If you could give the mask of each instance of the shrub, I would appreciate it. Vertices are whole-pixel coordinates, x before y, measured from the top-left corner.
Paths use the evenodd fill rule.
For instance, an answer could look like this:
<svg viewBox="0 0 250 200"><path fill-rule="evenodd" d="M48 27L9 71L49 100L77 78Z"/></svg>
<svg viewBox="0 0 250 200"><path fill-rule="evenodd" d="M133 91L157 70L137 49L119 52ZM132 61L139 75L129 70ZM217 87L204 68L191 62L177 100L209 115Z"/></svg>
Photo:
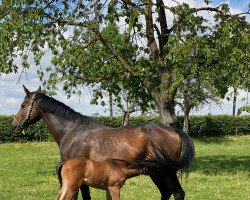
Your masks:
<svg viewBox="0 0 250 200"><path fill-rule="evenodd" d="M50 138L50 134L47 128L47 127L42 120L39 121L35 124L26 128L23 132L18 134L14 134L12 129L11 127L11 123L13 119L13 116L0 116L0 143L7 142L14 142L20 141L18 142L33 141L46 141Z"/></svg>

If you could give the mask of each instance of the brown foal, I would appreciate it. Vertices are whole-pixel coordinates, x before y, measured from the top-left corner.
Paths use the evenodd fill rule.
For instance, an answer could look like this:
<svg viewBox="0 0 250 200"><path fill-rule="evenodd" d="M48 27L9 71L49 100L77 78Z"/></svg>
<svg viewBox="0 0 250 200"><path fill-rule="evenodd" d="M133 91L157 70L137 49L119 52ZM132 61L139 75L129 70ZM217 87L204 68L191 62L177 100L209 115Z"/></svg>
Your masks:
<svg viewBox="0 0 250 200"><path fill-rule="evenodd" d="M77 157L79 158L74 158L67 161L62 165L61 171L62 187L60 192L56 200L71 200L74 196L78 189L84 184L91 186L95 188L106 190L107 199L116 200L120 200L120 189L124 184L128 176L133 176L137 175L142 172L142 170L134 169L129 167L129 163L124 161L110 159L106 160L98 161L91 160L84 157Z"/></svg>

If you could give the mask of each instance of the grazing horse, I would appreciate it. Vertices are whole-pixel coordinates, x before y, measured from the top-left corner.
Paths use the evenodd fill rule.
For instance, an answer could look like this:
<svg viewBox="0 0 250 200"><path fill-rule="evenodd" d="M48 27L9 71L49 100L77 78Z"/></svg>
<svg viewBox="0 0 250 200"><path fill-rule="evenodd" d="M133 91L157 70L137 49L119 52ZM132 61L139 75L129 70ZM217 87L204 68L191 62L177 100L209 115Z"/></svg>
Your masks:
<svg viewBox="0 0 250 200"><path fill-rule="evenodd" d="M110 159L117 159L129 162L139 161L148 166L151 170L156 169L157 171L162 164L156 160L161 159L165 159L164 170L159 170L158 173L147 173L160 191L162 200L169 199L173 193L175 200L183 200L185 194L181 186L177 177L177 171L187 168L191 165L194 157L194 146L191 138L185 133L179 130L160 124L148 124L131 127L115 128L105 127L93 119L76 112L62 103L42 93L40 86L37 91L31 92L25 87L24 88L26 95L19 111L15 116L11 126L15 132L19 132L26 127L42 118L47 125L53 137L59 146L60 150L61 161L64 162L72 158L79 157L84 157L96 161L100 161ZM84 200L90 199L89 188L86 184L82 184L81 189ZM157 153L159 150L164 153L164 157ZM158 149L152 148L152 144ZM147 162L149 160L155 162Z"/></svg>
<svg viewBox="0 0 250 200"><path fill-rule="evenodd" d="M128 176L135 174L139 174L144 171L142 166L141 171L135 167L133 169L132 165L125 161L110 159L100 161L96 161L88 159L84 157L80 157L76 158L72 158L61 165L60 173L62 181L62 187L60 192L56 200L71 200L78 189L81 185L86 184L95 188L102 189L107 191L107 198L114 200L120 200L120 189L124 184Z"/></svg>

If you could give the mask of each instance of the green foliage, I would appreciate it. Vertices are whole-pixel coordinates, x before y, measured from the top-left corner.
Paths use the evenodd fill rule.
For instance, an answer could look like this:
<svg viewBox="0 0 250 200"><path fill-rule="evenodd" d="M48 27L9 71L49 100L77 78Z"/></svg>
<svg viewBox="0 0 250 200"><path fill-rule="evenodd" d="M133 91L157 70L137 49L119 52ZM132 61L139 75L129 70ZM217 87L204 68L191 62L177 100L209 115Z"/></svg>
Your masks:
<svg viewBox="0 0 250 200"><path fill-rule="evenodd" d="M18 134L14 134L12 129L11 128L11 123L13 119L13 116L0 116L0 143L7 142L14 142L21 141L19 142L32 141L47 141L52 138L46 126L43 121L40 121L33 125L25 129L22 133Z"/></svg>
<svg viewBox="0 0 250 200"><path fill-rule="evenodd" d="M190 121L189 134L193 137L202 137L219 136L241 134L250 134L250 116L236 116L220 115L216 116L208 115L206 116L191 116ZM51 140L52 137L42 120L24 130L25 135L21 134L14 135L10 125L13 118L12 116L0 116L0 143L6 142L25 141L44 141ZM146 116L138 116L136 117L130 117L129 126L133 126L140 125L148 123L159 123L159 117L154 116L150 117ZM102 124L106 126L115 128L122 127L122 117L121 116L117 117L96 117L97 120ZM182 129L183 125L183 116L178 116L177 128Z"/></svg>
<svg viewBox="0 0 250 200"><path fill-rule="evenodd" d="M249 22L247 22L243 16L239 17L235 16L230 17L225 19L216 25L216 29L213 33L211 39L211 43L214 47L211 52L214 56L213 60L217 62L211 70L210 72L210 76L213 76L213 82L214 86L218 88L222 97L225 95L228 87L232 87L240 89L248 89L250 85L250 73L249 69L250 57L250 50L249 46L250 42L250 35L248 31L250 26ZM218 14L215 18L219 17Z"/></svg>
<svg viewBox="0 0 250 200"><path fill-rule="evenodd" d="M209 0L204 1L212 7L193 8L184 2L173 5L170 0L155 4L153 0L145 5L145 1L86 1L82 0L56 1L47 1L43 0L23 1L4 1L0 6L0 66L0 73L6 73L17 72L19 66L15 65L14 59L19 56L22 60L22 67L27 70L30 66L29 54L33 53L35 64L39 65L45 51L50 50L53 55L52 62L53 66L42 66L38 74L51 91L57 90L57 84L63 84L63 88L68 95L75 94L81 94L82 85L95 86L93 103L97 103L99 99L103 98L105 92L112 92L120 105L120 90L125 90L131 99L139 99L140 108L144 111L150 106L150 101L154 101L160 112L169 116L161 117L161 122L170 124L175 121L175 113L173 109L175 102L175 96L179 90L189 91L189 87L195 89L194 96L190 105L195 102L194 108L200 101L200 97L207 97L201 92L212 87L201 87L209 83L219 91L220 96L224 96L230 86L244 89L249 87L249 30L249 23L245 16L250 13L232 14L227 3L214 7ZM172 22L166 21L166 10L174 16ZM205 18L202 11L211 11L210 22ZM190 80L194 82L185 88ZM101 101L103 106L105 101Z"/></svg>
<svg viewBox="0 0 250 200"><path fill-rule="evenodd" d="M245 134L249 134L250 132L250 117L249 115L243 116L238 116L220 115L216 116L209 115L205 116L191 116L190 118L190 122L189 133L191 136L198 137L217 136L230 135Z"/></svg>
<svg viewBox="0 0 250 200"><path fill-rule="evenodd" d="M245 105L247 106L240 107L237 112L237 115L239 115L243 112L245 112L250 113L250 105Z"/></svg>
<svg viewBox="0 0 250 200"><path fill-rule="evenodd" d="M129 120L129 126L134 126L149 123L159 123L159 117L150 117L142 116L139 116L135 117L130 117ZM115 128L122 127L122 117L120 116L118 117L96 117L96 118L100 123L105 125L106 126L114 127Z"/></svg>

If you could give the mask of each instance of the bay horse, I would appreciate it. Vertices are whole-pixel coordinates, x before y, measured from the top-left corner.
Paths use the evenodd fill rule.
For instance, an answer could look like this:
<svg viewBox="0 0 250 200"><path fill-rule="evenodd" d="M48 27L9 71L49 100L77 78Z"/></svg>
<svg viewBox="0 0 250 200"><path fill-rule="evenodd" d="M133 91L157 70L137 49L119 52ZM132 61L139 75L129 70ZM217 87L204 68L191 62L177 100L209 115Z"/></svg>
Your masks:
<svg viewBox="0 0 250 200"><path fill-rule="evenodd" d="M12 129L17 133L25 128L41 119L47 124L49 130L60 149L61 163L73 158L78 157L84 157L96 161L100 161L110 159L120 159L128 162L143 161L151 170L156 169L159 173L149 172L148 174L160 191L162 200L169 199L172 194L176 200L183 200L185 195L177 177L177 171L189 168L193 160L195 151L192 139L185 133L179 130L160 124L147 124L130 127L114 128L107 127L102 125L94 119L83 115L73 110L64 104L48 96L41 92L41 86L37 91L31 92L23 85L26 95L19 111L14 117L12 124ZM84 200L90 199L89 188L85 183L81 187L82 196ZM158 170L162 163L157 161L160 157L165 159L164 170ZM157 150L152 149L152 144L166 154L163 157L158 155ZM126 178L131 178L138 175L136 173ZM155 162L146 162L150 159ZM77 199L76 195L74 198Z"/></svg>

